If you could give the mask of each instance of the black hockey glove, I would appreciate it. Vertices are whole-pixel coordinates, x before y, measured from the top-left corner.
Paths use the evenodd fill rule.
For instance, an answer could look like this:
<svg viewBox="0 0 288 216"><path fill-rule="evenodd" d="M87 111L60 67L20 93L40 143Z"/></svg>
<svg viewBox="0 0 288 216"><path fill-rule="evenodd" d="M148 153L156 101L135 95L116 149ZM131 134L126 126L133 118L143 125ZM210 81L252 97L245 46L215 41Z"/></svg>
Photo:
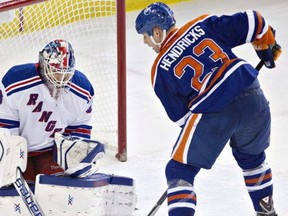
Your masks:
<svg viewBox="0 0 288 216"><path fill-rule="evenodd" d="M281 46L275 42L275 44L271 45L269 45L267 49L261 50L256 50L256 52L259 58L263 61L264 61L264 65L268 68L274 68L275 66L275 62L276 60L280 55L282 51L281 50Z"/></svg>

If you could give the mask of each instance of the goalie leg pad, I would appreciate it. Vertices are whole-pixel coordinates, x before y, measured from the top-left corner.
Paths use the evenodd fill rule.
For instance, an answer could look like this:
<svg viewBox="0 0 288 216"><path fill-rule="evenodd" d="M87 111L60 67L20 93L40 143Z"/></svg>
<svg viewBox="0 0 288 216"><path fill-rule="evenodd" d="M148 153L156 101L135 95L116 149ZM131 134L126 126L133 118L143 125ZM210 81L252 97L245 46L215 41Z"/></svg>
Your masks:
<svg viewBox="0 0 288 216"><path fill-rule="evenodd" d="M36 182L35 195L45 214L48 213L55 215L63 215L64 211L68 215L84 214L89 216L107 216L111 215L124 216L131 215L136 206L136 199L134 187L134 180L130 178L119 176L102 174L98 173L85 178L73 178L66 176L60 176L38 175Z"/></svg>
<svg viewBox="0 0 288 216"><path fill-rule="evenodd" d="M16 178L16 170L18 166L22 170L20 171L24 171L26 170L27 160L27 144L26 139L20 136L11 135L9 131L1 129L0 132L0 187L11 184L11 183L15 182Z"/></svg>
<svg viewBox="0 0 288 216"><path fill-rule="evenodd" d="M21 197L19 195L14 186L8 186L10 187L6 187L0 188L0 213L4 213L5 211L5 215L14 216L29 216L31 215L27 208L23 202Z"/></svg>

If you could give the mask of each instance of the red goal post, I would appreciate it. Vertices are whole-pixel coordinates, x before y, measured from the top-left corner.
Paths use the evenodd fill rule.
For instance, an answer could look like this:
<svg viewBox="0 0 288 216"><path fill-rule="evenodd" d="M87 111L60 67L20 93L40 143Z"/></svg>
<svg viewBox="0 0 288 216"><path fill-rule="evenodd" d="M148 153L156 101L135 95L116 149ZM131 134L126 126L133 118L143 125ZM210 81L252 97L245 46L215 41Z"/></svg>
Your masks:
<svg viewBox="0 0 288 216"><path fill-rule="evenodd" d="M1 65L0 74L1 77L12 66L19 64L38 61L38 53L46 44L55 39L65 39L71 43L75 51L76 63L76 68L86 74L91 81L95 90L95 94L92 138L97 139L107 145L107 153L115 155L118 160L123 161L127 161L127 138L126 105L126 39L125 0L16 0L0 0L0 45L1 49L0 56Z"/></svg>

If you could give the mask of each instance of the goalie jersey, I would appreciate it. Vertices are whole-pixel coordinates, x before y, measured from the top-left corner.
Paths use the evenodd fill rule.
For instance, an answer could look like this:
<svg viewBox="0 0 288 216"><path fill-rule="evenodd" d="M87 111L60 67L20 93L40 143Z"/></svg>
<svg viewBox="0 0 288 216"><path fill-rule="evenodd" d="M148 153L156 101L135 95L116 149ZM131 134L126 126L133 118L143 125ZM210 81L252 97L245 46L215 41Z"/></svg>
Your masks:
<svg viewBox="0 0 288 216"><path fill-rule="evenodd" d="M245 89L250 86L257 77L258 71L245 61L239 58L233 53L231 49L237 46L257 40L261 40L266 37L269 27L267 23L264 19L258 12L250 10L242 13L238 13L228 16L203 15L187 23L179 29L175 29L170 33L162 44L158 55L152 67L151 78L152 85L156 94L165 108L166 112L171 120L180 125L184 124L186 118L191 112L196 113L203 113L214 112L221 109L230 103Z"/></svg>
<svg viewBox="0 0 288 216"><path fill-rule="evenodd" d="M90 139L90 136L92 127L90 123L92 115L92 105L94 93L93 87L84 74L76 70L67 87L63 88L59 98L56 99L51 96L48 88L41 78L38 72L38 65L31 63L12 67L3 78L0 87L0 127L10 129L14 135L19 135L27 138L28 148L28 152L42 151L50 149L53 145L53 139L55 131L69 135Z"/></svg>

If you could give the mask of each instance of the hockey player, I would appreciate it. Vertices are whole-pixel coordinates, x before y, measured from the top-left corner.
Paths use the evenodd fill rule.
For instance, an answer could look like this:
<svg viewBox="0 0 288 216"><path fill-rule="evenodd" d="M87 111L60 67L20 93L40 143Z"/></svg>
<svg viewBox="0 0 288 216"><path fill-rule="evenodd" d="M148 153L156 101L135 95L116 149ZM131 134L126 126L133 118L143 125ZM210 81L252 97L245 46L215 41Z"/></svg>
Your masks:
<svg viewBox="0 0 288 216"><path fill-rule="evenodd" d="M98 169L96 161L104 155L104 145L95 140L91 140L91 120L94 91L90 82L83 73L75 69L75 61L74 52L70 43L64 40L54 40L45 46L39 54L39 62L15 66L10 69L4 76L0 85L0 212L4 212L8 215L27 215L29 210L34 215L77 215L82 214L94 216L113 215L125 216L131 215L136 203L133 179L127 177L100 173L95 173ZM34 198L32 192L28 191L25 181L19 173L19 169L24 172L23 176L33 189L35 183ZM13 183L18 192L19 196L13 187L6 187ZM35 213L36 208L39 212Z"/></svg>
<svg viewBox="0 0 288 216"><path fill-rule="evenodd" d="M63 174L63 167L54 161L52 155L52 151L54 143L54 135L57 131L67 137L90 139L90 135L92 127L90 124L94 91L90 82L83 73L75 69L75 60L73 48L70 43L64 40L55 40L48 43L39 54L39 62L14 66L5 74L0 85L0 130L6 129L6 135L8 143L13 141L13 137L20 136L26 139L28 147L28 153L27 168L23 175L28 183L33 183L37 174L52 174L56 175ZM75 175L75 174L85 176L84 166L82 172L74 167L73 172L67 171L66 174ZM99 143L102 147L98 153L104 151L103 145ZM3 152L7 150L3 144ZM4 176L0 175L0 180ZM4 178L2 182L7 182ZM0 170L1 173L6 171Z"/></svg>
<svg viewBox="0 0 288 216"><path fill-rule="evenodd" d="M249 10L227 16L203 15L187 23L178 29L175 25L176 21L172 10L165 4L158 2L150 5L141 11L136 20L136 32L143 35L144 43L153 49L158 55L152 67L151 78L153 88L165 109L170 119L181 127L181 131L172 151L171 158L166 167L166 175L168 186L167 196L169 213L170 216L194 215L196 204L196 194L193 185L195 177L201 168L210 169L228 141L232 149L233 154L239 166L243 171L244 179L255 210L258 216L263 215L275 216L276 214L273 204L272 195L273 194L271 169L265 161L265 149L270 145L270 112L269 105L261 89L257 77L259 72L247 62L237 57L230 49L246 43L252 43L259 57L264 63L267 68L274 68L276 58L281 54L281 48L275 41L273 31L266 21L257 11Z"/></svg>

